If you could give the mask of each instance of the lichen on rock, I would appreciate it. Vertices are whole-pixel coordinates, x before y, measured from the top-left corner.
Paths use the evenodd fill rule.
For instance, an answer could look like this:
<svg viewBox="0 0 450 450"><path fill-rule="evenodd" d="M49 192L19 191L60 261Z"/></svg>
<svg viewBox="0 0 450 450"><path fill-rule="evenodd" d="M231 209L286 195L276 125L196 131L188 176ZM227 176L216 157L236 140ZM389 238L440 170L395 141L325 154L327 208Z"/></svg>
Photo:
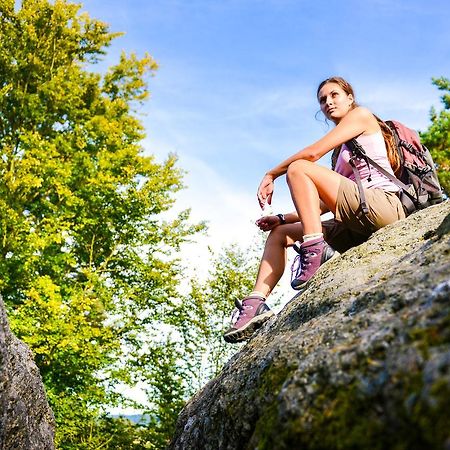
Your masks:
<svg viewBox="0 0 450 450"><path fill-rule="evenodd" d="M288 302L278 316L271 319L226 365L220 374L191 399L181 413L170 449L256 449L261 450L294 449L450 449L450 270L450 202L445 202L416 213L375 233L366 243L348 251L322 268L309 283L305 291Z"/></svg>

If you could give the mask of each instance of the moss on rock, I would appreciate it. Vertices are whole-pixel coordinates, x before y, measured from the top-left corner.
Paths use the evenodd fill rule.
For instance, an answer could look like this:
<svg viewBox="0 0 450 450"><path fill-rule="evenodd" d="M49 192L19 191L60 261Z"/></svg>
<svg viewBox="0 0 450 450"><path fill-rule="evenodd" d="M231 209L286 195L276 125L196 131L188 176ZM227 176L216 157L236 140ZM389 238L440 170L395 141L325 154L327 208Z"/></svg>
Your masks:
<svg viewBox="0 0 450 450"><path fill-rule="evenodd" d="M345 253L322 268L308 284L306 291L289 301L279 315L269 320L226 366L221 374L192 399L181 413L170 449L252 450L387 449L409 450L450 448L450 239L450 203L446 202L419 212L374 234L366 243Z"/></svg>

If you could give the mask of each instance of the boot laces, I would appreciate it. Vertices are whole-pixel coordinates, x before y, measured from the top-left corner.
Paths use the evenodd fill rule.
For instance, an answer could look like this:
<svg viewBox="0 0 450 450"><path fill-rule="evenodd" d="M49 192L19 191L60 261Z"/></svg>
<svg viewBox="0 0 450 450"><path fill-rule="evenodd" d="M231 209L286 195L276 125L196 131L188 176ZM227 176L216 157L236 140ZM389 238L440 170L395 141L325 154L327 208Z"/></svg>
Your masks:
<svg viewBox="0 0 450 450"><path fill-rule="evenodd" d="M294 259L291 268L291 281L300 277L302 270L311 264L310 257L316 255L316 252L300 247L298 249L298 253Z"/></svg>
<svg viewBox="0 0 450 450"><path fill-rule="evenodd" d="M297 278L298 278L301 272L302 266L301 255L299 254L298 253L295 257L293 262L291 266L291 281L292 281Z"/></svg>
<svg viewBox="0 0 450 450"><path fill-rule="evenodd" d="M245 307L242 302L236 299L235 302L235 304L236 308L232 311L231 318L231 324L234 325L238 320L240 315L245 309Z"/></svg>

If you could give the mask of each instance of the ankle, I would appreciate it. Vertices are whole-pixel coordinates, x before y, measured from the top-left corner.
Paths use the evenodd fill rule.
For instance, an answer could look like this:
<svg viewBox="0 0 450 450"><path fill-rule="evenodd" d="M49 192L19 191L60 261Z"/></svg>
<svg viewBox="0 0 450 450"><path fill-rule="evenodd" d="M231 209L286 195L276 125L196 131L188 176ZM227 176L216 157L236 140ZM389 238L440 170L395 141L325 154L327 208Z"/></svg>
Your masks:
<svg viewBox="0 0 450 450"><path fill-rule="evenodd" d="M262 299L264 302L266 299L266 295L261 291L260 291L255 290L251 292L247 297L258 297Z"/></svg>
<svg viewBox="0 0 450 450"><path fill-rule="evenodd" d="M307 242L318 238L323 238L323 233L319 232L321 233L317 233L305 234L303 237L303 242Z"/></svg>

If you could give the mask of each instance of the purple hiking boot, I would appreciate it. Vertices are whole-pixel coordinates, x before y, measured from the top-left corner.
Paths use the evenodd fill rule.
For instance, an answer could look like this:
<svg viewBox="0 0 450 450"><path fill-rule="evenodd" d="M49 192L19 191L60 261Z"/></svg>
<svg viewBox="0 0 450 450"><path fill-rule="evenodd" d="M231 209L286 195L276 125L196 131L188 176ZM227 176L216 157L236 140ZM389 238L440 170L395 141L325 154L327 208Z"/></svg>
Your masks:
<svg viewBox="0 0 450 450"><path fill-rule="evenodd" d="M298 249L299 254L296 257L292 265L292 269L291 287L296 290L300 290L303 284L307 282L316 273L320 266L340 254L327 244L327 242L321 237L302 243Z"/></svg>
<svg viewBox="0 0 450 450"><path fill-rule="evenodd" d="M232 319L232 327L225 332L223 336L225 341L229 343L237 343L249 339L254 332L264 324L274 313L268 306L261 297L255 296L247 297L241 303L238 299L235 302L237 309L236 309Z"/></svg>

